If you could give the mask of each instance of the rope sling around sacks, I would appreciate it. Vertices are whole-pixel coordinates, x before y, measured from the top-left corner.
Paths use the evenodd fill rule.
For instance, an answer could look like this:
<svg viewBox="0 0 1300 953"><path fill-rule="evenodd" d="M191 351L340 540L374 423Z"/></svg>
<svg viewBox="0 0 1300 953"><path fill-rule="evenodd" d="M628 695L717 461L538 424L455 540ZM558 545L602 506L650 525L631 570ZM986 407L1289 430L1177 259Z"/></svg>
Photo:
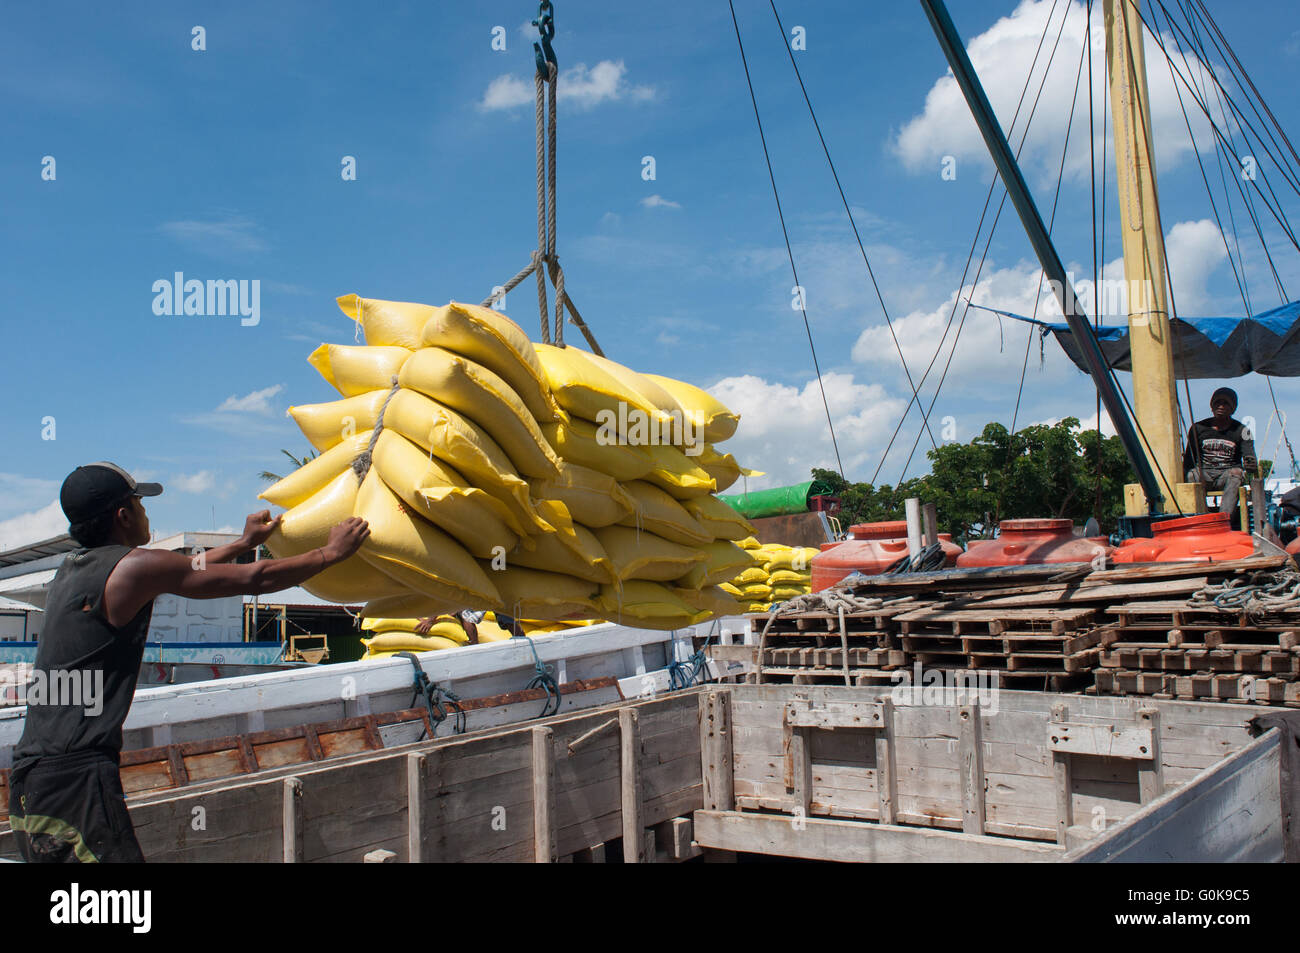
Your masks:
<svg viewBox="0 0 1300 953"><path fill-rule="evenodd" d="M491 308L530 274L536 274L542 344L552 344L546 276L548 272L556 291L554 318L554 345L564 347L564 313L567 308L571 320L579 329L594 353L603 357L603 352L566 291L564 272L557 255L556 150L558 66L551 42L554 36L554 8L550 0L542 0L538 18L531 23L539 29L540 41L533 43L536 63L535 82L537 221L538 246L531 254L530 263L480 304L483 308Z"/></svg>

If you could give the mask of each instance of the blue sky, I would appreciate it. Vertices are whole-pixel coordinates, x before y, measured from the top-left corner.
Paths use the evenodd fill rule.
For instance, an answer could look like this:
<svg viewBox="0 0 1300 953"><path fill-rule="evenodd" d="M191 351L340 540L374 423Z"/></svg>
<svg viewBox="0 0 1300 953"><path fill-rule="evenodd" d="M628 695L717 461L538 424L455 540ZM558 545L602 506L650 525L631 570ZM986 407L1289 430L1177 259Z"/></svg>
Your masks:
<svg viewBox="0 0 1300 953"><path fill-rule="evenodd" d="M256 508L260 469L284 470L280 449L308 449L284 409L336 396L305 360L319 342L351 343L354 329L332 300L343 293L429 303L481 299L524 264L536 238L529 4L150 3L10 5L1 16L0 278L6 291L6 410L0 421L0 548L63 531L56 489L76 464L107 458L167 487L148 509L157 532L237 526ZM570 291L611 358L712 388L745 415L730 450L780 483L834 462L801 316L790 307L792 280L726 3L642 6L559 0L556 45L561 74L559 248ZM992 175L972 123L941 81L947 68L919 4L779 3L786 29L803 26L807 48L795 54L915 377L938 345ZM848 477L870 479L909 392L767 3L740 0L736 5ZM1242 308L1162 60L1150 60L1163 214L1181 312L1237 315ZM934 412L967 441L990 419L1011 422L1026 334L972 310ZM957 0L951 10L1006 125L1052 4ZM1300 133L1300 107L1291 95L1300 58L1300 33L1289 5L1249 1L1210 7L1292 140ZM1023 157L1043 215L1049 215L1083 36L1083 4L1073 3ZM180 271L188 278L260 281L260 322L244 327L238 317L155 315L153 283ZM1093 387L1049 342L1032 350L1018 423L1093 414ZM1033 307L1037 275L1023 231L1008 208L995 235L974 301L1018 311ZM1082 275L1092 272L1086 112L1078 113L1054 233L1063 258ZM1239 203L1238 228L1256 311L1280 303ZM1300 256L1268 220L1264 230L1291 298L1300 297ZM1262 428L1271 410L1262 378L1233 382ZM527 284L508 297L507 313L537 335L535 295ZM917 431L914 411L879 476L896 482ZM1119 259L1119 219L1111 202L1104 261ZM1283 410L1296 407L1300 385L1274 382ZM1197 417L1217 381L1191 384ZM340 177L343 156L356 157L356 181ZM493 27L505 27L506 51L492 50ZM642 179L642 156L655 157L656 179ZM941 178L942 157L953 156L957 178ZM206 50L191 49L194 26L204 27ZM1273 179L1289 215L1300 204ZM42 179L43 157L54 157L55 179ZM1068 5L1057 3L1052 38ZM919 450L908 474L928 466ZM1100 45L1093 65L1101 94Z"/></svg>

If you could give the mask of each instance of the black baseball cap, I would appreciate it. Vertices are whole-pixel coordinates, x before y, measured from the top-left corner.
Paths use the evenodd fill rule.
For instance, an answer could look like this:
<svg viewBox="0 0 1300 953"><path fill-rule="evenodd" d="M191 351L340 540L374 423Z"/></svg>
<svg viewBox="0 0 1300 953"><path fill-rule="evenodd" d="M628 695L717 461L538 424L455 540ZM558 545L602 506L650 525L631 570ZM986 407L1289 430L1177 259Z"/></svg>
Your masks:
<svg viewBox="0 0 1300 953"><path fill-rule="evenodd" d="M97 462L76 468L65 480L60 493L61 507L70 524L77 524L94 518L119 504L130 495L145 496L157 496L164 491L160 483L137 483L127 471L109 462Z"/></svg>

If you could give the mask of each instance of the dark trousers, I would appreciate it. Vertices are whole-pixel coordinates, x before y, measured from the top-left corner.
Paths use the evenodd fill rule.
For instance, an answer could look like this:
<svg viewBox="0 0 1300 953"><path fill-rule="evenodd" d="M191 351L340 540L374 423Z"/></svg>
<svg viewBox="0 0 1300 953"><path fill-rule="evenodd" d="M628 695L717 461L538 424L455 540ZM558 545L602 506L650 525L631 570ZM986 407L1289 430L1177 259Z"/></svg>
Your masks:
<svg viewBox="0 0 1300 953"><path fill-rule="evenodd" d="M10 824L23 859L30 863L95 863L144 861L125 803L117 761L105 752L89 751L40 759L16 765L10 776Z"/></svg>

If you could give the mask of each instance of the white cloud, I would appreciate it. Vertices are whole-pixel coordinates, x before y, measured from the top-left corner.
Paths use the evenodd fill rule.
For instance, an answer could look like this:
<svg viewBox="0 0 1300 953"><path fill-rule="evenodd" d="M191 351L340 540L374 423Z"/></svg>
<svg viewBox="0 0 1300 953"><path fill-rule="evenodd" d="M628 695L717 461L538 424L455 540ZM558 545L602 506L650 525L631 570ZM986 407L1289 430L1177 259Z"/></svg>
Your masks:
<svg viewBox="0 0 1300 953"><path fill-rule="evenodd" d="M809 479L811 467L837 468L821 394L816 379L796 386L770 382L753 375L725 378L709 390L742 418L737 434L719 449L733 453L742 466L765 471L765 477L748 479L748 490L796 483ZM889 396L880 385L855 382L853 374L827 373L822 377L846 476L851 480L870 478L866 468L875 462L904 406L904 401ZM741 480L726 492L745 492L747 481Z"/></svg>
<svg viewBox="0 0 1300 953"><path fill-rule="evenodd" d="M269 244L256 233L261 230L253 220L240 217L228 217L217 221L185 220L169 222L159 225L159 230L175 239L207 253L216 254L230 251L243 252L262 252L269 248Z"/></svg>
<svg viewBox="0 0 1300 953"><path fill-rule="evenodd" d="M39 509L0 521L0 552L6 551L64 534L68 531L68 522L57 499Z"/></svg>
<svg viewBox="0 0 1300 953"><path fill-rule="evenodd" d="M255 413L265 415L271 414L270 398L275 396L283 390L284 385L278 384L267 388L251 392L241 397L231 395L216 409L216 413Z"/></svg>
<svg viewBox="0 0 1300 953"><path fill-rule="evenodd" d="M1008 268L986 269L976 286L967 285L933 309L919 309L893 321L894 332L914 379L919 382L942 340L939 355L921 390L923 395L932 393L944 370L967 298L975 304L1056 323L1063 322L1062 311L1047 281L1040 283L1041 270L1024 261ZM944 393L989 395L991 385L1017 387L1025 358L1025 343L1031 330L1022 323L973 308L968 311L944 385ZM1192 316L1203 313L1208 303L1205 287L1210 274L1226 258L1221 235L1212 221L1176 222L1165 239L1179 312ZM1127 298L1122 259L1117 258L1103 267L1104 290L1098 296L1078 265L1072 266L1072 280L1086 314L1095 316L1099 304L1104 324L1124 324L1127 319ZM884 322L862 330L851 352L854 362L894 372L905 387L896 347ZM1058 381L1078 372L1052 339L1042 342L1040 367L1038 340L1031 343L1026 389L1035 376ZM961 302L945 339L944 332L958 296ZM935 410L941 415L954 411L942 409L943 397Z"/></svg>
<svg viewBox="0 0 1300 953"><path fill-rule="evenodd" d="M640 199L640 203L643 207L650 208L663 207L667 208L680 209L682 208L681 204L675 201L665 199L661 196L656 194Z"/></svg>
<svg viewBox="0 0 1300 953"><path fill-rule="evenodd" d="M195 494L204 493L212 489L215 484L215 477L211 471L204 470L193 474L179 474L171 478L168 485L180 493Z"/></svg>
<svg viewBox="0 0 1300 953"><path fill-rule="evenodd" d="M1086 6L1078 0L1069 0L1059 47L1047 68L1063 15L1062 7L1044 0L1023 0L1012 13L969 41L967 52L1005 132L1009 129L1050 12L1056 10L1013 131L1008 136L1015 150L1046 69L1047 78L1021 157L1022 166L1049 181L1055 181L1075 93L1075 82L1087 26ZM943 156L956 157L960 176L963 162L975 162L982 170L991 167L987 149L951 71L936 81L927 95L923 111L906 122L889 145L910 171L939 173ZM1209 124L1180 80L1176 89L1163 53L1148 34L1145 43L1153 134L1156 145L1158 169L1173 168L1192 148L1177 93L1181 93L1197 141L1205 151L1215 148ZM1109 110L1101 108L1107 80L1103 4L1094 3L1091 32L1095 137L1100 148L1103 126L1110 126ZM1087 144L1087 64L1085 59L1064 175L1076 181L1088 181L1090 159ZM1212 82L1208 70L1189 54L1192 75L1188 78L1204 87ZM1189 75L1169 36L1162 37L1185 77ZM1230 119L1215 116L1222 128L1233 128ZM1113 142L1107 143L1107 161L1112 161Z"/></svg>
<svg viewBox="0 0 1300 953"><path fill-rule="evenodd" d="M44 504L46 500L57 496L62 482L58 481L28 477L12 473L0 472L0 513L24 513Z"/></svg>
<svg viewBox="0 0 1300 953"><path fill-rule="evenodd" d="M1115 436L1117 432L1107 411L1102 407L1101 414L1101 430L1103 437ZM1078 415L1073 415L1080 419L1079 431L1096 430L1098 415L1095 411L1085 417ZM1064 417L1050 417L1043 420L1037 420L1025 426L1036 425L1054 426L1061 421Z"/></svg>
<svg viewBox="0 0 1300 953"><path fill-rule="evenodd" d="M623 61L602 60L590 69L584 64L576 64L560 73L558 85L558 98L560 102L581 109L590 108L604 102L621 100L644 101L655 98L655 87L642 85L630 86L625 82L626 67ZM535 84L532 76L525 78L510 74L504 74L492 80L478 105L480 109L486 111L514 109L535 104Z"/></svg>

